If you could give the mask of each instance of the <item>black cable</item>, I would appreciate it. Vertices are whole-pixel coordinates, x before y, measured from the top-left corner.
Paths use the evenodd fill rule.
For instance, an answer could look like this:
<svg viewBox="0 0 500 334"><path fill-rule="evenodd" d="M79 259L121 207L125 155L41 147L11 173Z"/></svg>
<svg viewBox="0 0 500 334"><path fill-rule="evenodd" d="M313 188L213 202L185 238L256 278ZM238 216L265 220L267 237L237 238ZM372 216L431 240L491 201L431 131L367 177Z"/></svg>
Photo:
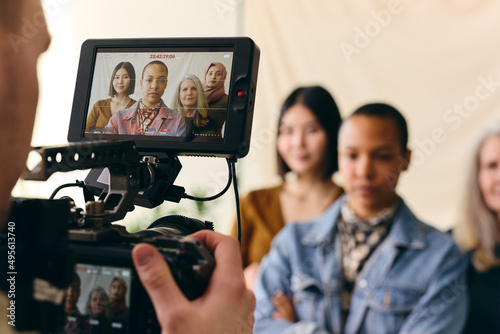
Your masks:
<svg viewBox="0 0 500 334"><path fill-rule="evenodd" d="M231 184L232 178L232 171L231 167L232 163L234 166L234 161L230 161L230 159L226 159L228 166L229 174L228 181L224 189L219 193L210 197L200 197L192 196L187 194L183 194L182 197L183 198L189 199L197 201L210 201L218 198L222 196L229 188Z"/></svg>
<svg viewBox="0 0 500 334"><path fill-rule="evenodd" d="M185 198L197 201L208 201L216 199L223 195L227 191L230 186L232 181L235 195L236 206L237 224L237 238L240 245L241 245L241 222L240 207L239 194L237 184L236 170L235 167L236 159L226 159L228 166L229 174L228 181L224 189L220 193L210 197L204 198L192 196L184 193L181 198Z"/></svg>
<svg viewBox="0 0 500 334"><path fill-rule="evenodd" d="M237 225L237 238L241 248L241 222L240 207L239 194L238 190L236 173L234 161L231 165L231 172L233 180L233 186L235 197L236 205Z"/></svg>
<svg viewBox="0 0 500 334"><path fill-rule="evenodd" d="M74 183L72 183L64 184L56 188L51 194L49 199L51 199L52 200L61 189L72 187L79 187L86 188L86 187L83 181L78 181L78 180Z"/></svg>

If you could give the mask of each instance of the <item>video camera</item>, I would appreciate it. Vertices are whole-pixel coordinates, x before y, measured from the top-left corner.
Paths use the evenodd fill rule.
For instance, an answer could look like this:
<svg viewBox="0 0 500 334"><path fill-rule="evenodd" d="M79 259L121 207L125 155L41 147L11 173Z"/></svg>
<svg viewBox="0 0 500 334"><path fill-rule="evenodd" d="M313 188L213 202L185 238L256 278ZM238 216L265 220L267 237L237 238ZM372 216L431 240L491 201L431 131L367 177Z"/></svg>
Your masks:
<svg viewBox="0 0 500 334"><path fill-rule="evenodd" d="M9 298L8 319L19 330L36 330L46 333L104 332L108 333L160 333L153 307L137 276L131 258L131 249L139 242L153 243L164 256L180 289L191 300L203 295L215 263L213 257L199 241L186 235L204 229L213 229L213 223L180 216L166 216L152 223L146 230L131 234L122 226L111 224L124 218L134 205L153 208L167 201L179 202L183 198L208 201L224 193L235 179L234 161L248 154L260 50L250 38L175 38L171 39L125 39L87 40L82 47L68 137L70 144L57 147L39 147L33 149L39 156L38 164L23 174L22 179L46 181L55 172L91 169L84 182L75 184L83 189L86 204L85 209L77 207L71 198L54 199L57 189L49 199L14 198L8 225L0 238L0 252L6 255L0 286ZM229 170L228 182L221 194L202 200L186 194L183 188L173 184L182 167L178 155L227 158ZM111 98L120 94L130 98L126 107L113 106ZM185 87L191 88L191 93L185 93Z"/></svg>

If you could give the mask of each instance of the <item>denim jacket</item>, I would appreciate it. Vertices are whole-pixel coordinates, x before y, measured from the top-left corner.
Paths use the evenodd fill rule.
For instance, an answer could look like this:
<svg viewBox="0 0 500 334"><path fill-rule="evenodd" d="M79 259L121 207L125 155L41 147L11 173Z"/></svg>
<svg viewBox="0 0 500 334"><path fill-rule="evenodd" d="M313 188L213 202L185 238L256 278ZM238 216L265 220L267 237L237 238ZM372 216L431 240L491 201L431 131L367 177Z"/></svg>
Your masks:
<svg viewBox="0 0 500 334"><path fill-rule="evenodd" d="M467 292L465 282L466 259L449 236L419 221L401 199L388 234L367 261L359 275L352 296L349 315L343 333L377 334L392 333L460 333L465 321L467 309ZM271 250L261 263L259 278L255 289L256 301L254 333L302 333L341 333L341 284L342 270L340 237L336 225L340 215L340 207L345 197L335 202L319 217L309 223L287 224L275 238ZM273 319L271 315L275 310L271 300L274 293L278 290L293 297L295 311L298 319L296 323Z"/></svg>

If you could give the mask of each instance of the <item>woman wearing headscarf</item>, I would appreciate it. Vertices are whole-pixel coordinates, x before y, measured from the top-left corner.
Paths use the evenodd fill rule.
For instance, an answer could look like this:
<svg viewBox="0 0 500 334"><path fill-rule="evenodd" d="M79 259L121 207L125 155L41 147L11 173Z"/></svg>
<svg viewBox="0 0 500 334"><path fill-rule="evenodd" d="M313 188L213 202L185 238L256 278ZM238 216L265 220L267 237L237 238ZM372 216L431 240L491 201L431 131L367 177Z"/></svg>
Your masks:
<svg viewBox="0 0 500 334"><path fill-rule="evenodd" d="M215 63L210 63L205 72L203 87L209 106L209 110L208 114L217 122L217 130L220 132L226 120L226 115L228 100L228 96L225 92L225 82L227 74L226 68L222 63L214 62Z"/></svg>
<svg viewBox="0 0 500 334"><path fill-rule="evenodd" d="M113 314L113 319L126 319L128 316L128 308L126 304L127 285L124 279L120 277L114 277L110 283L109 292L109 297L111 310Z"/></svg>

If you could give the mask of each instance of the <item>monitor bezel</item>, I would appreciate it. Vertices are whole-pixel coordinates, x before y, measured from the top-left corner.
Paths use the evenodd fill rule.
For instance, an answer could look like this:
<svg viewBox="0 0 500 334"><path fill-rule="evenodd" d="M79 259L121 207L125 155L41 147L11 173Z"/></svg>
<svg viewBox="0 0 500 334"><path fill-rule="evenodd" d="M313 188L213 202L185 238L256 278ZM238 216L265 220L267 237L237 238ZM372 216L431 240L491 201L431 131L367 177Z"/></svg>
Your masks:
<svg viewBox="0 0 500 334"><path fill-rule="evenodd" d="M163 38L141 39L93 39L85 41L82 46L68 136L68 141L73 142L105 140L133 140L141 154L153 154L157 152L167 152L168 154L243 158L248 152L250 145L250 139L260 50L250 38L244 37L232 38ZM216 52L224 52L231 50L233 54L231 74L229 79L228 104L223 140L219 142L196 142L174 137L103 134L93 135L85 132L85 125L89 108L92 83L95 69L95 63L99 50L108 49L131 51L149 49L153 51L159 48L173 52L180 50L184 52L192 51L209 50Z"/></svg>

